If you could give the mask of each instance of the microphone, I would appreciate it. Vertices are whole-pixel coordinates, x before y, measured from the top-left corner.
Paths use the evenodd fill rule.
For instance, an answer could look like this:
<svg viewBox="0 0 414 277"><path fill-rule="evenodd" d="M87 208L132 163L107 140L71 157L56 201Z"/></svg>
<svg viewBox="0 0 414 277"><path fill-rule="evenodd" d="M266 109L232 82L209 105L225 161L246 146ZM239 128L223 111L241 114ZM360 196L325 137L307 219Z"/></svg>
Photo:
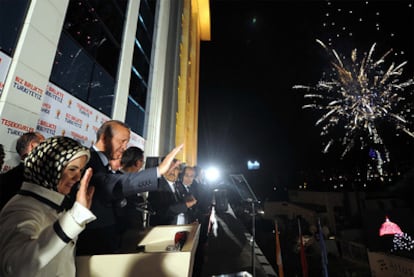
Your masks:
<svg viewBox="0 0 414 277"><path fill-rule="evenodd" d="M188 235L188 231L178 231L180 232L176 232L174 238L174 245L168 245L166 249L168 251L181 251L181 250L187 239Z"/></svg>
<svg viewBox="0 0 414 277"><path fill-rule="evenodd" d="M176 248L179 250L181 250L187 239L188 235L188 231L179 231L181 232L176 232L174 240Z"/></svg>

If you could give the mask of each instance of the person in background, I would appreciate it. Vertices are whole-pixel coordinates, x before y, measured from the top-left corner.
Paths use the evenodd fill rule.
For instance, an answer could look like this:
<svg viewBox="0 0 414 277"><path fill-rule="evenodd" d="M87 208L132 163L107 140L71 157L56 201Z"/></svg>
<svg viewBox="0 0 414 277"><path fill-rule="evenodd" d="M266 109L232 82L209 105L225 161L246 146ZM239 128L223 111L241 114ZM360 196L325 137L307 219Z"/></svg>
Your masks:
<svg viewBox="0 0 414 277"><path fill-rule="evenodd" d="M194 261L193 276L200 276L203 269L203 267L205 257L205 253L207 245L207 240L208 224L210 220L210 212L209 207L211 203L211 200L207 200L211 197L211 193L206 189L206 185L204 179L204 170L199 166L195 166L187 169L184 167L182 175L183 184L185 185L191 182L190 188L190 192L196 195L197 200L197 204L194 209L195 214L194 216L200 225L199 242L196 251Z"/></svg>
<svg viewBox="0 0 414 277"><path fill-rule="evenodd" d="M182 170L179 177L180 182L177 186L178 191L179 191L183 198L190 199L192 198L197 199L197 203L188 209L188 224L193 222L198 221L199 217L198 210L198 203L199 195L198 191L197 184L194 180L195 176L195 169L190 166L185 166Z"/></svg>
<svg viewBox="0 0 414 277"><path fill-rule="evenodd" d="M194 165L195 175L194 181L200 185L206 183L205 180L205 172L203 168L199 166L196 165L195 167Z"/></svg>
<svg viewBox="0 0 414 277"><path fill-rule="evenodd" d="M178 184L178 178L180 171L180 160L175 159L168 170L159 180L159 186L158 190L149 192L148 198L151 208L155 211L155 215L150 216L150 226L165 225L173 225L188 224L188 210L197 203L196 199L192 197L185 198L177 188Z"/></svg>
<svg viewBox="0 0 414 277"><path fill-rule="evenodd" d="M118 210L118 217L121 228L123 228L124 235L127 236L131 233L136 239L137 235L136 232L142 230L144 227L144 215L147 211L147 204L143 195L143 193L137 193L137 194L129 196L125 198L126 204L122 209ZM141 148L134 146L129 146L122 155L121 162L121 172L125 174L139 172L143 168L144 164L144 152ZM124 241L128 241L128 239L124 239Z"/></svg>
<svg viewBox="0 0 414 277"><path fill-rule="evenodd" d="M96 216L97 220L88 225L86 229L79 237L77 251L77 255L89 255L119 253L120 251L122 234L117 226L116 214L113 206L126 197L139 193L158 189L158 178L167 171L177 153L183 148L183 144L176 147L167 155L165 160L156 167L143 170L135 173L121 174L113 174L108 167L108 160L113 160L120 159L127 148L128 143L130 139L130 128L124 123L117 120L109 120L101 125L97 132L96 143L90 148L91 154L91 158L87 166L92 168L94 173L90 182L95 186L95 195L91 210Z"/></svg>
<svg viewBox="0 0 414 277"><path fill-rule="evenodd" d="M211 206L213 197L213 193L211 187L207 184L206 179L205 172L203 168L199 166L194 166L195 173L195 177L193 182L193 186L197 188L198 198L198 209L200 214L208 214L210 211Z"/></svg>
<svg viewBox="0 0 414 277"><path fill-rule="evenodd" d="M124 233L131 225L136 226L135 221L141 214L137 212L136 207L138 204L139 200L138 196L141 193L123 198L120 202L114 203L114 208L116 217L118 222L117 225L120 229L120 233ZM130 173L134 173L139 171L142 167L143 163L143 150L135 146L131 146L126 149L123 153L121 158L114 160L109 161L111 171L116 174Z"/></svg>
<svg viewBox="0 0 414 277"><path fill-rule="evenodd" d="M192 186L194 182L195 178L195 170L193 167L189 166L185 166L182 170L180 176L181 181L185 189L186 189L187 193L192 193L190 194L196 195L196 188Z"/></svg>
<svg viewBox="0 0 414 277"><path fill-rule="evenodd" d="M123 172L126 173L131 173L138 172L143 168L144 164L144 152L141 148L134 146L130 146L123 154L121 160L121 167Z"/></svg>
<svg viewBox="0 0 414 277"><path fill-rule="evenodd" d="M0 172L3 167L5 157L5 153L3 144L0 144ZM0 191L1 193L1 189Z"/></svg>
<svg viewBox="0 0 414 277"><path fill-rule="evenodd" d="M18 165L4 173L0 174L0 210L5 204L6 202L18 192L24 180L24 160L31 151L41 142L45 140L45 137L41 133L37 132L27 132L22 135L17 139L16 144L16 151L20 158L20 161Z"/></svg>
<svg viewBox="0 0 414 277"><path fill-rule="evenodd" d="M143 168L144 162L144 151L140 148L135 146L131 146L124 152L120 161L120 167L121 167L120 171L123 173L134 173L138 172ZM141 195L141 193L137 193L137 194L126 197L126 208L127 212L132 212L133 215L127 215L125 216L130 217L136 214L136 208L140 206L144 201Z"/></svg>
<svg viewBox="0 0 414 277"><path fill-rule="evenodd" d="M0 213L0 276L64 276L72 277L76 276L74 253L78 234L84 230L86 223L97 219L89 210L94 192L94 187L88 185L93 171L88 168L82 178L82 174L90 156L90 151L71 138L60 136L52 137L41 143L26 157L24 164L24 171L25 179L19 192L4 207ZM76 201L72 207L66 207L65 203L74 203L67 199L72 187L80 181L80 186L76 196Z"/></svg>

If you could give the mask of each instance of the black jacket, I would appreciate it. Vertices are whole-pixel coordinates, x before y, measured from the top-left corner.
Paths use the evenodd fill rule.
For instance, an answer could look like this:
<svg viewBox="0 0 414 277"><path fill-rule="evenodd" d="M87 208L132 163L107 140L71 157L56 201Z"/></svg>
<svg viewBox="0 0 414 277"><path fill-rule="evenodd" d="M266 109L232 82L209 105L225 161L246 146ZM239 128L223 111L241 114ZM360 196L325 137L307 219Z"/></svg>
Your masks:
<svg viewBox="0 0 414 277"><path fill-rule="evenodd" d="M115 204L124 198L142 192L157 190L158 186L157 169L152 168L135 173L113 174L109 169L108 165L104 165L97 152L91 147L91 158L86 168L91 167L93 170L93 175L89 184L95 186L95 192L91 208L97 219L87 225L85 230L79 235L77 255L87 255L117 253L119 251L121 235L116 225L116 215Z"/></svg>
<svg viewBox="0 0 414 277"><path fill-rule="evenodd" d="M0 174L0 209L19 191L22 184L24 180L24 164L25 163L21 162L17 166L11 169L4 173Z"/></svg>
<svg viewBox="0 0 414 277"><path fill-rule="evenodd" d="M182 213L186 214L188 210L184 199L177 190L177 193L173 192L166 179L163 176L159 178L158 190L150 192L148 196L148 201L152 210L156 213L150 217L150 226L165 225L176 225L178 215Z"/></svg>

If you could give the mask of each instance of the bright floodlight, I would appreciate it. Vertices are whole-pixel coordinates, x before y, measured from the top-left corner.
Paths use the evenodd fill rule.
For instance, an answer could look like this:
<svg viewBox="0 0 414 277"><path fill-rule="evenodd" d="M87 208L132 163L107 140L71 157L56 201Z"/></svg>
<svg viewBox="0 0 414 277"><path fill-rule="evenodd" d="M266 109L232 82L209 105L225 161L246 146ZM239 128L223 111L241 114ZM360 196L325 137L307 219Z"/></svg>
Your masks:
<svg viewBox="0 0 414 277"><path fill-rule="evenodd" d="M217 181L220 175L220 173L218 169L214 167L210 167L205 170L205 176L208 182L213 182Z"/></svg>
<svg viewBox="0 0 414 277"><path fill-rule="evenodd" d="M248 170L256 170L260 169L260 164L257 160L253 161L249 160L247 163Z"/></svg>

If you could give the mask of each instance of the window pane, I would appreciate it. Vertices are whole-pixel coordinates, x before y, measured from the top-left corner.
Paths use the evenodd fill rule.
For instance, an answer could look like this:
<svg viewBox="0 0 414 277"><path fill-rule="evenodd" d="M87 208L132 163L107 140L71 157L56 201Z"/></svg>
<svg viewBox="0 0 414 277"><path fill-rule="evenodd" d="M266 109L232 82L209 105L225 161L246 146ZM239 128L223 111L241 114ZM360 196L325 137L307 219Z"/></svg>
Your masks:
<svg viewBox="0 0 414 277"><path fill-rule="evenodd" d="M65 20L64 28L87 52L115 78L117 71L117 67L119 58L124 16L122 9L112 1L80 0L71 1L69 5Z"/></svg>
<svg viewBox="0 0 414 277"><path fill-rule="evenodd" d="M110 75L100 66L96 63L95 68L93 75L93 79L90 86L90 96L88 100L89 104L105 114L111 116L112 107L114 98L115 82L111 75Z"/></svg>
<svg viewBox="0 0 414 277"><path fill-rule="evenodd" d="M107 33L109 31L116 40L118 44L121 44L122 36L122 30L124 18L125 11L122 11L116 2L111 1L93 0L95 1L90 0L91 5L96 13L97 17L100 19L104 26L103 27Z"/></svg>
<svg viewBox="0 0 414 277"><path fill-rule="evenodd" d="M151 50L151 38L148 37L148 33L146 33L145 29L144 29L142 24L139 24L137 27L137 33L136 37L143 51L148 58L150 58Z"/></svg>
<svg viewBox="0 0 414 277"><path fill-rule="evenodd" d="M133 61L133 65L138 72L142 79L146 82L147 82L149 75L149 62L139 49L136 46L134 49Z"/></svg>
<svg viewBox="0 0 414 277"><path fill-rule="evenodd" d="M0 27L0 50L9 55L12 56L17 43L17 39L20 33L30 1L28 0L0 0L0 18L1 22Z"/></svg>
<svg viewBox="0 0 414 277"><path fill-rule="evenodd" d="M144 0L141 1L140 11L140 15L142 18L144 23L145 29L148 34L148 38L151 40L152 40L153 32L153 28L154 16L155 6L153 7L151 7L150 3L147 3L150 1Z"/></svg>
<svg viewBox="0 0 414 277"><path fill-rule="evenodd" d="M52 82L81 100L86 102L88 95L88 90L94 66L94 62L90 56L74 41L64 32L61 35L50 79Z"/></svg>
<svg viewBox="0 0 414 277"><path fill-rule="evenodd" d="M145 112L143 108L133 100L129 97L128 100L127 110L126 117L126 121L125 121L127 124L131 129L133 131L139 135L141 136L143 135L143 131Z"/></svg>
<svg viewBox="0 0 414 277"><path fill-rule="evenodd" d="M142 107L146 107L146 102L147 88L146 84L136 75L134 71L132 73L131 71L130 91L130 97Z"/></svg>

